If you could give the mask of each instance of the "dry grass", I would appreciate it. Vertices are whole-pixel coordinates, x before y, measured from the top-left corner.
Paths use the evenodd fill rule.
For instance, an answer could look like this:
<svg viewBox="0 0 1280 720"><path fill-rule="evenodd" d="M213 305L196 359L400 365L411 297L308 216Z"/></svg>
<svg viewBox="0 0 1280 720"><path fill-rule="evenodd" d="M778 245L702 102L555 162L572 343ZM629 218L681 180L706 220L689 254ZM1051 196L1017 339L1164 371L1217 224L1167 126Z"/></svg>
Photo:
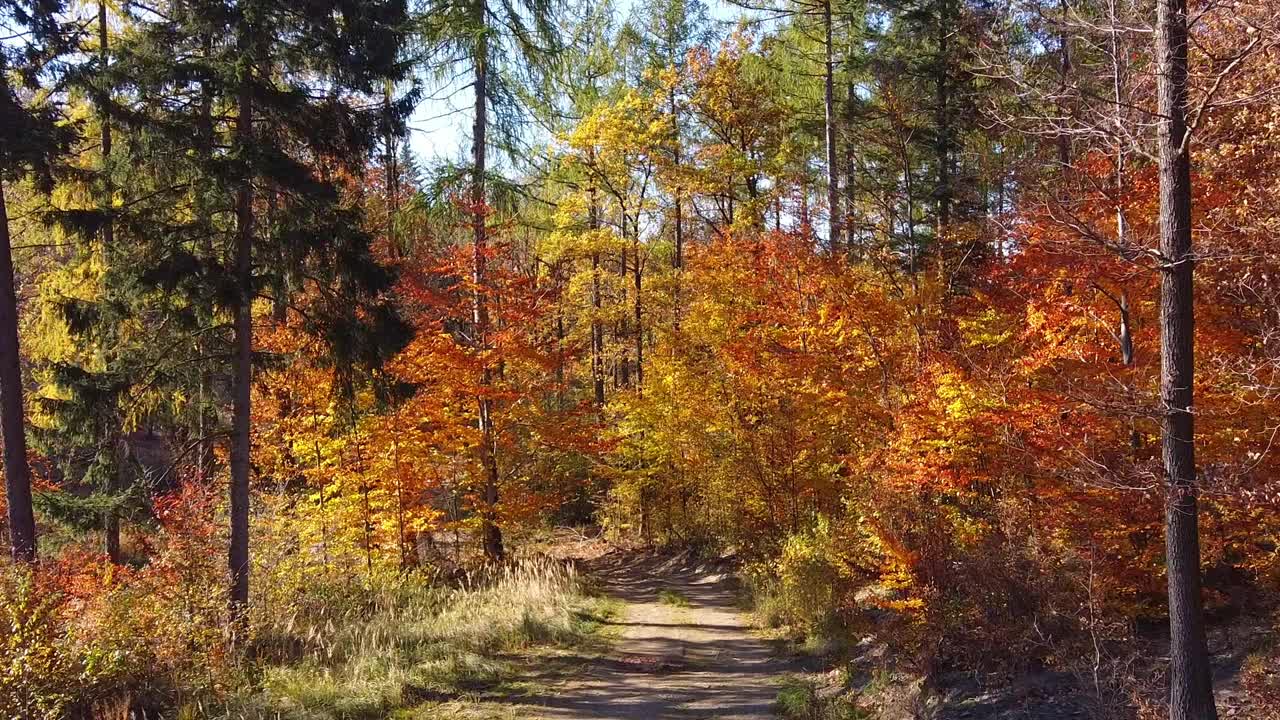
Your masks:
<svg viewBox="0 0 1280 720"><path fill-rule="evenodd" d="M459 587L445 588L421 578L391 579L356 593L343 588L324 588L277 617L260 620L262 672L256 691L242 698L223 715L229 718L363 719L384 717L423 703L511 690L520 678L521 661L531 653L551 648L574 648L588 644L612 607L605 600L588 596L573 569L551 560L527 560L469 579Z"/></svg>

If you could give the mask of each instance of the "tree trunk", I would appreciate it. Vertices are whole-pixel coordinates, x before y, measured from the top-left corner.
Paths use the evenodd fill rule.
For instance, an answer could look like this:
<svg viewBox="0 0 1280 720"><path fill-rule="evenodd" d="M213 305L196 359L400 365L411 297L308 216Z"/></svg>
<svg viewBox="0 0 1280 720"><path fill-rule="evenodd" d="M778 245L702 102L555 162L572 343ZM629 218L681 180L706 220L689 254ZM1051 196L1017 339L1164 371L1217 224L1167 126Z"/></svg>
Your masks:
<svg viewBox="0 0 1280 720"><path fill-rule="evenodd" d="M234 383L231 453L229 570L231 574L230 608L234 625L243 622L249 600L249 487L252 360L252 255L254 228L254 198L252 174L246 169L237 192L236 209L235 270L239 298L235 308L234 327L235 356L233 365ZM253 143L253 93L251 84L252 70L245 70L246 76L240 79L234 142L240 154ZM250 28L242 26L238 43L242 57L247 56L254 45Z"/></svg>
<svg viewBox="0 0 1280 720"><path fill-rule="evenodd" d="M5 483L12 556L15 561L34 563L37 558L37 543L25 439L23 389L20 365L16 291L6 204L3 186L0 182L0 432L3 436ZM8 92L6 79L0 77L0 92Z"/></svg>
<svg viewBox="0 0 1280 720"><path fill-rule="evenodd" d="M823 4L824 39L825 60L824 83L825 146L827 169L827 196L829 212L829 229L828 242L830 251L835 252L839 245L841 233L841 219L837 159L836 122L834 100L833 22L831 0L825 0Z"/></svg>
<svg viewBox="0 0 1280 720"><path fill-rule="evenodd" d="M560 258L552 268L552 275L555 289L556 305L556 327L555 332L557 357L555 372L557 409L563 411L566 407L567 402L566 365L567 361L566 352L566 336L564 302L565 289L564 268L564 261Z"/></svg>
<svg viewBox="0 0 1280 720"><path fill-rule="evenodd" d="M1156 35L1158 65L1160 249L1162 260L1160 317L1161 349L1162 454L1168 483L1166 514L1166 556L1171 639L1170 720L1216 720L1202 607L1193 414L1194 344L1193 279L1194 257L1192 253L1190 147L1186 122L1188 35L1185 0L1158 0Z"/></svg>
<svg viewBox="0 0 1280 720"><path fill-rule="evenodd" d="M397 142L392 127L392 87L389 82L384 88L384 116L386 124L385 138L384 181L386 200L388 251L393 259L399 259L401 255L399 244L397 240L395 224L398 214L399 178L399 170L397 166Z"/></svg>
<svg viewBox="0 0 1280 720"><path fill-rule="evenodd" d="M101 156L103 188L102 202L107 213L102 226L102 255L108 258L114 246L114 226L111 214L114 204L114 187L111 176L110 162L112 147L112 128L108 104L104 100L99 108ZM110 562L121 563L120 542L120 523L117 510L113 507L106 511L103 521L104 539L104 551ZM100 0L97 7L97 25L99 44L99 61L104 72L109 62L109 38L107 5ZM114 497L115 491L123 486L118 475L123 472L123 467L116 467L115 473L107 488L108 494ZM106 93L108 88L102 88L101 92Z"/></svg>
<svg viewBox="0 0 1280 720"><path fill-rule="evenodd" d="M673 294L673 325L678 330L680 326L681 314L681 277L684 264L684 234L681 189L677 187L673 189L674 199L674 244L673 267L675 271ZM673 142L673 164L678 169L682 163L680 126L677 113L678 109L674 87L669 94L669 107L672 120Z"/></svg>
<svg viewBox="0 0 1280 720"><path fill-rule="evenodd" d="M846 253L854 254L856 248L860 254L860 248L857 248L857 239L855 235L857 227L853 220L853 214L857 199L855 182L856 176L856 150L848 139L853 133L847 133L846 146L845 180L844 195L844 215L843 219ZM851 108L846 114L846 120L847 126L851 126L854 119L854 114ZM850 92L852 97L852 86Z"/></svg>
<svg viewBox="0 0 1280 720"><path fill-rule="evenodd" d="M633 239L634 261L632 271L634 298L633 315L635 324L634 333L636 360L635 386L638 392L642 392L644 375L643 361L644 355L644 340L642 302L642 267L640 255L639 227L637 222L634 228L636 234Z"/></svg>
<svg viewBox="0 0 1280 720"><path fill-rule="evenodd" d="M127 439L120 434L115 439L116 461L111 474L108 478L106 490L108 495L114 500L117 491L128 486L125 477L129 460L130 451ZM120 534L120 520L118 512L113 508L105 513L103 520L104 526L103 549L110 562L119 565L122 561Z"/></svg>
<svg viewBox="0 0 1280 720"><path fill-rule="evenodd" d="M629 336L628 319L625 312L620 315L616 328L616 337L619 341L621 347L618 363L618 386L622 388L631 388L631 372L629 347L626 340ZM628 257L627 238L627 222L625 206L620 212L619 225L622 239L619 260L619 268L621 296L621 307L625 308L627 304Z"/></svg>
<svg viewBox="0 0 1280 720"><path fill-rule="evenodd" d="M206 357L209 347L205 334L201 333L198 343L198 354L201 366L198 383L198 438L196 452L196 480L203 486L211 475L213 460L213 436L217 423L215 414L212 410L212 398L213 374L210 368L210 359ZM212 158L214 139L214 129L212 113L213 99L212 81L206 76L201 81L199 140L202 160L207 164ZM208 227L210 214L201 191L197 189L194 203L204 237L202 250L205 262L212 262L214 257L213 239ZM207 61L212 59L212 35L205 33L202 38L203 56ZM214 311L213 303L207 302L204 309L208 314L208 320L212 322Z"/></svg>
<svg viewBox="0 0 1280 720"><path fill-rule="evenodd" d="M675 243L673 261L673 268L678 271L684 267L684 243L683 206L680 188L675 188L674 208L675 216L675 225L674 229ZM680 145L679 126L676 117L676 108L674 90L670 99L675 136L673 154L674 165L679 168L682 162Z"/></svg>
<svg viewBox="0 0 1280 720"><path fill-rule="evenodd" d="M1068 111L1065 103L1071 69L1070 39L1066 29L1068 16L1067 0L1060 0L1059 6L1062 16L1063 30L1059 38L1060 47L1059 52L1059 86L1061 98L1059 106L1059 113L1065 117ZM1058 161L1061 169L1065 169L1070 165L1071 145L1071 138L1069 132L1061 132L1057 138Z"/></svg>
<svg viewBox="0 0 1280 720"><path fill-rule="evenodd" d="M112 146L112 131L109 110L105 101L98 110L101 126L101 153L106 209L112 209L114 190L109 165ZM100 63L105 71L109 60L109 38L107 20L107 6L101 0L98 4L98 31L100 47ZM109 251L114 243L114 226L109 214L105 219L102 229L102 237L105 252ZM107 93L105 88L101 91Z"/></svg>
<svg viewBox="0 0 1280 720"><path fill-rule="evenodd" d="M600 255L598 249L593 249L591 258L592 278L592 301L593 311L591 324L592 350L592 374L595 403L598 411L602 410L605 402L605 374L603 353L604 331L600 316L602 309L602 297ZM590 192L589 227L593 232L599 229L600 222L595 189Z"/></svg>
<svg viewBox="0 0 1280 720"><path fill-rule="evenodd" d="M854 130L859 116L859 102L855 80L852 74L847 79L843 121L845 153L843 226L846 253L863 257L865 248L859 247L858 229L859 223L854 222L854 214L857 207L857 191L856 184L858 155L854 140ZM865 24L867 10L863 5L855 3L846 7L848 30L846 57L849 67L854 67L863 51L863 38L860 30Z"/></svg>
<svg viewBox="0 0 1280 720"><path fill-rule="evenodd" d="M936 190L938 233L938 239L951 223L952 200L953 196L951 173L951 123L949 103L949 64L949 39L951 30L951 0L940 0L937 30L937 52L935 72L936 114L936 140L937 184Z"/></svg>
<svg viewBox="0 0 1280 720"><path fill-rule="evenodd" d="M484 284L486 280L487 241L485 186L487 131L487 72L488 48L484 28L487 7L483 0L477 0L474 7L475 19L480 30L474 61L473 177L472 188L474 250L473 255L473 319L478 349L487 355L489 335L489 319ZM478 423L481 436L481 452L484 475L482 522L483 552L489 561L498 562L504 558L503 538L495 516L498 499L499 474L496 453L496 441L492 416L492 402L488 395L488 389L492 383L492 373L485 356L481 373L481 395L478 401Z"/></svg>

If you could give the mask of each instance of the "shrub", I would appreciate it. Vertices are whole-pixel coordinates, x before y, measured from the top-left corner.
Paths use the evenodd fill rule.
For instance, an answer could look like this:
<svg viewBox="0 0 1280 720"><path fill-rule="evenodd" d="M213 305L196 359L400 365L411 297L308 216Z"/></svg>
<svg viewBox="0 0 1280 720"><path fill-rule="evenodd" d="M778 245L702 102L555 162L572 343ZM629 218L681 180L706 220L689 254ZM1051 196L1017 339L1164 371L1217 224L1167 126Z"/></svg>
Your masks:
<svg viewBox="0 0 1280 720"><path fill-rule="evenodd" d="M760 621L768 627L788 627L803 635L812 636L827 632L839 624L842 596L849 583L842 577L839 550L827 518L820 516L811 528L790 535L784 540L780 554L773 563L757 563L747 568L746 577L755 611Z"/></svg>
<svg viewBox="0 0 1280 720"><path fill-rule="evenodd" d="M73 614L67 595L30 569L9 566L0 578L0 625L4 631L0 643L0 716L36 720L62 718L85 713L93 702L108 695L121 685L127 669L127 652L111 642L116 638L99 637L86 633L69 619Z"/></svg>

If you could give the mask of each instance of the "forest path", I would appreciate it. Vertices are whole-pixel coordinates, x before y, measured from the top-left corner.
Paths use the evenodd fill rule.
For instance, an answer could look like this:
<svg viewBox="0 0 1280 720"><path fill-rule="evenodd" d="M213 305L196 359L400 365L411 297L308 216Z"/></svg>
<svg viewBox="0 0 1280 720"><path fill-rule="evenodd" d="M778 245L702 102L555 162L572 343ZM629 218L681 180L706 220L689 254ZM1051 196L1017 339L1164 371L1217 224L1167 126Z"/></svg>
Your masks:
<svg viewBox="0 0 1280 720"><path fill-rule="evenodd" d="M619 627L617 639L608 655L590 663L583 672L542 696L527 701L533 717L562 720L655 720L670 719L763 720L776 717L773 710L781 676L795 667L789 661L779 658L773 645L755 635L738 607L737 586L731 574L715 564L697 565L678 558L640 557L615 553L592 563L591 572L602 580L606 592L626 604L613 623Z"/></svg>

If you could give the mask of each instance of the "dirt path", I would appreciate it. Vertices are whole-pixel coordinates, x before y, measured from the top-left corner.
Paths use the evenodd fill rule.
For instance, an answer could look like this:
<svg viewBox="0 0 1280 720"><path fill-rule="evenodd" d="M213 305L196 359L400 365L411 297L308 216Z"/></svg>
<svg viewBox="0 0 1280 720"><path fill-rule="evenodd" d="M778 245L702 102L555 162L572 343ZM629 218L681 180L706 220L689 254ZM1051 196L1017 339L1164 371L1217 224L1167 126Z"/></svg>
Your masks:
<svg viewBox="0 0 1280 720"><path fill-rule="evenodd" d="M778 659L772 646L754 635L736 606L736 593L731 578L712 567L687 567L670 560L636 563L633 557L626 562L601 563L594 569L603 579L608 593L626 602L625 612L615 621L619 626L618 640L608 657L591 663L586 672L530 703L539 718L574 720L645 720L696 718L706 720L762 720L775 717L773 710L780 676L792 668L787 661Z"/></svg>

